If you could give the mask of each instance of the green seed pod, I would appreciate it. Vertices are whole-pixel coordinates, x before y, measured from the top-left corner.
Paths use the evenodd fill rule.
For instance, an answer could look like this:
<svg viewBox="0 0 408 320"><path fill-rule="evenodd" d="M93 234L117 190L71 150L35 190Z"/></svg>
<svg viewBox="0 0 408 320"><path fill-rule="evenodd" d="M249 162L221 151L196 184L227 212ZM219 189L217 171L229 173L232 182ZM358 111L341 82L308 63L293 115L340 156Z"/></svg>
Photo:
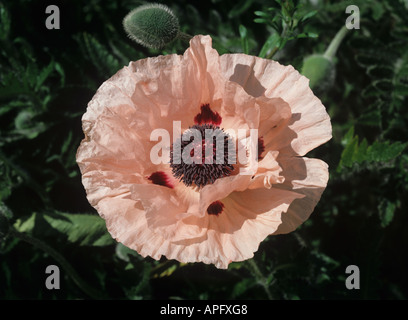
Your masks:
<svg viewBox="0 0 408 320"><path fill-rule="evenodd" d="M332 60L320 54L319 54L309 56L304 59L301 73L305 76L310 80L309 84L311 89L317 92L323 92L327 89L333 84L335 76L335 66Z"/></svg>
<svg viewBox="0 0 408 320"><path fill-rule="evenodd" d="M305 76L310 79L310 86L313 91L318 94L322 93L326 91L334 84L335 76L335 56L338 49L341 43L347 34L348 30L344 25L337 33L329 45L324 54L316 54L309 56L304 59L301 73Z"/></svg>
<svg viewBox="0 0 408 320"><path fill-rule="evenodd" d="M124 30L125 30L129 37L138 43L146 47L156 49L160 49L177 38L179 36L180 28L178 20L174 14L167 6L160 4L146 4L148 5L143 5L133 10L124 18L123 23Z"/></svg>

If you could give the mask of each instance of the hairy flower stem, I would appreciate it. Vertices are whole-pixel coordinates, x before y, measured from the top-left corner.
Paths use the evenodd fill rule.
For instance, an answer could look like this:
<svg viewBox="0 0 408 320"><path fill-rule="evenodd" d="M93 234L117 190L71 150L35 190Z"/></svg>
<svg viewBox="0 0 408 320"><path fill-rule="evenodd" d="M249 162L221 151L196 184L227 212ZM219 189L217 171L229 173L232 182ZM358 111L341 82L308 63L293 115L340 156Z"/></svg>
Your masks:
<svg viewBox="0 0 408 320"><path fill-rule="evenodd" d="M94 299L101 299L103 298L99 292L91 287L86 283L84 281L70 264L64 257L51 247L42 241L27 234L16 231L13 227L10 230L10 235L11 235L32 245L42 250L47 253L59 263L67 274L71 277L75 284L85 293L90 297Z"/></svg>
<svg viewBox="0 0 408 320"><path fill-rule="evenodd" d="M333 39L332 40L324 54L324 57L329 60L332 61L341 43L347 34L349 30L345 27L347 26L343 26L337 33Z"/></svg>
<svg viewBox="0 0 408 320"><path fill-rule="evenodd" d="M262 286L269 300L274 300L273 296L269 289L269 286L267 278L264 276L258 267L254 259L249 259L248 262L258 283Z"/></svg>
<svg viewBox="0 0 408 320"><path fill-rule="evenodd" d="M189 43L189 41L194 37L189 34L185 33L181 31L179 31L178 35L178 39L179 39L188 43Z"/></svg>

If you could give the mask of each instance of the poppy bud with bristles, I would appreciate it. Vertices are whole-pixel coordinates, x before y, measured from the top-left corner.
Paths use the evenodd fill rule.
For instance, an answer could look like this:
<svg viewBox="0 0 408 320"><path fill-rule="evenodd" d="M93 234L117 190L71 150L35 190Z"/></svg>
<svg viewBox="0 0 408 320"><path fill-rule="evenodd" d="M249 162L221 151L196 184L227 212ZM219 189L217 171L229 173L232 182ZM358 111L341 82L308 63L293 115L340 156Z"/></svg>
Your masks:
<svg viewBox="0 0 408 320"><path fill-rule="evenodd" d="M177 38L179 36L180 30L179 21L172 11L167 6L160 4L145 4L133 10L124 18L123 23L124 30L125 30L129 37L138 43L146 47L154 49L160 49Z"/></svg>

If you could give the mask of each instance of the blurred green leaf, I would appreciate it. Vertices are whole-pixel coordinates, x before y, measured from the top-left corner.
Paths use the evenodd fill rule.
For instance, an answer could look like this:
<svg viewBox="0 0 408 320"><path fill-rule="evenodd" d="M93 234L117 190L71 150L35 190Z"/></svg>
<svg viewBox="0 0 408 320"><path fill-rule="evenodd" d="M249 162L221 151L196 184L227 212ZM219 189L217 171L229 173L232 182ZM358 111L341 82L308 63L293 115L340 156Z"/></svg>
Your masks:
<svg viewBox="0 0 408 320"><path fill-rule="evenodd" d="M241 39L241 40L242 45L243 53L248 54L249 54L249 49L248 36L248 32L245 26L244 25L240 25L239 27L239 31Z"/></svg>
<svg viewBox="0 0 408 320"><path fill-rule="evenodd" d="M392 221L394 217L395 211L397 207L397 204L392 202L385 199L383 199L380 203L378 207L378 211L380 220L381 222L381 226L384 228L388 226Z"/></svg>
<svg viewBox="0 0 408 320"><path fill-rule="evenodd" d="M373 162L386 162L392 160L401 154L404 149L408 146L408 142L404 143L398 142L391 143L388 141L381 142L376 140L370 147L365 139L359 144L359 137L354 134L354 127L351 127L344 137L343 142L345 145L337 170L340 172L343 168L350 168L354 163Z"/></svg>
<svg viewBox="0 0 408 320"><path fill-rule="evenodd" d="M130 289L125 289L125 292L128 299L134 300L138 300L142 299L146 292L149 287L150 274L151 270L151 265L147 263L143 263L145 264L142 264L142 270L140 270L141 279L137 285L133 285Z"/></svg>
<svg viewBox="0 0 408 320"><path fill-rule="evenodd" d="M36 80L34 88L35 91L37 91L40 89L44 82L50 75L55 69L56 64L55 63L54 61L51 61L48 66L44 68L41 72L37 73Z"/></svg>
<svg viewBox="0 0 408 320"><path fill-rule="evenodd" d="M270 13L261 11L254 11L254 14L260 17L263 17L268 19L272 17L271 16Z"/></svg>
<svg viewBox="0 0 408 320"><path fill-rule="evenodd" d="M0 199L0 215L2 215L8 219L9 220L11 220L13 218L13 214L9 207Z"/></svg>
<svg viewBox="0 0 408 320"><path fill-rule="evenodd" d="M239 2L235 4L229 12L228 17L229 19L234 18L238 16L247 10L252 4L253 0L240 0Z"/></svg>
<svg viewBox="0 0 408 320"><path fill-rule="evenodd" d="M84 32L83 33L75 36L74 37L83 53L86 55L87 59L104 77L108 77L116 73L123 65L119 62L118 58L113 55L107 47L102 44L92 35L88 33Z"/></svg>
<svg viewBox="0 0 408 320"><path fill-rule="evenodd" d="M36 224L39 218L43 219L55 230L67 236L67 240L70 242L77 243L82 246L105 246L113 244L115 242L107 231L105 221L98 216L89 214L74 214L58 212L54 214L45 214L33 213L31 216L24 220L18 219L14 225L17 231L25 233L30 233L35 230L38 233L47 233L51 232L43 229L46 225L41 224L41 225Z"/></svg>
<svg viewBox="0 0 408 320"><path fill-rule="evenodd" d="M317 33L309 32L307 33L301 33L296 36L296 38L318 38L318 34Z"/></svg>
<svg viewBox="0 0 408 320"><path fill-rule="evenodd" d="M37 115L31 110L26 109L20 112L15 119L15 128L16 128L15 132L23 136L28 139L33 139L46 130L47 128L45 123L37 120Z"/></svg>
<svg viewBox="0 0 408 320"><path fill-rule="evenodd" d="M115 252L118 258L126 262L130 262L130 257L140 257L140 256L136 251L131 249L127 247L121 243L117 243L116 247Z"/></svg>
<svg viewBox="0 0 408 320"><path fill-rule="evenodd" d="M376 104L375 106L375 110L364 112L358 119L358 123L361 125L375 126L379 126L381 122L381 113L379 107L378 109Z"/></svg>
<svg viewBox="0 0 408 320"><path fill-rule="evenodd" d="M107 231L105 221L99 216L87 214L79 214L59 213L53 216L45 215L44 217L47 222L55 229L68 236L68 241L78 243L79 245L100 246L105 246L113 244L115 242Z"/></svg>
<svg viewBox="0 0 408 320"><path fill-rule="evenodd" d="M3 3L0 2L0 41L4 41L8 38L10 31L11 20L9 15L8 11L3 4Z"/></svg>
<svg viewBox="0 0 408 320"><path fill-rule="evenodd" d="M238 298L244 294L246 292L252 288L256 285L256 282L251 278L245 278L233 285L231 296L233 299Z"/></svg>
<svg viewBox="0 0 408 320"><path fill-rule="evenodd" d="M305 14L300 20L301 23L304 23L313 17L319 12L315 10L314 10L312 11L311 11Z"/></svg>
<svg viewBox="0 0 408 320"><path fill-rule="evenodd" d="M37 214L38 213L33 213L32 215L25 219L17 219L15 223L14 224L15 229L20 232L24 233L28 233L32 232L35 226L35 222Z"/></svg>
<svg viewBox="0 0 408 320"><path fill-rule="evenodd" d="M391 143L388 141L383 142L375 141L372 145L367 148L366 156L365 160L371 162L384 162L389 161L400 155L405 148L408 144L408 142L406 143L397 142Z"/></svg>
<svg viewBox="0 0 408 320"><path fill-rule="evenodd" d="M259 54L258 56L262 58L265 58L268 53L274 49L274 48L279 47L280 41L280 36L276 33L271 34L261 49Z"/></svg>

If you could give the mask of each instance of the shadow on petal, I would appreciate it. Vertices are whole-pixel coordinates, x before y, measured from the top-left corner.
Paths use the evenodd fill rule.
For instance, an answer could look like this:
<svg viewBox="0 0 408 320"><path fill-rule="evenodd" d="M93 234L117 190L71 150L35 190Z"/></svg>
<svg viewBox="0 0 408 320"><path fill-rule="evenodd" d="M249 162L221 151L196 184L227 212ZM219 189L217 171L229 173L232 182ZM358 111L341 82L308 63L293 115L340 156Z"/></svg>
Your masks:
<svg viewBox="0 0 408 320"><path fill-rule="evenodd" d="M241 84L245 91L250 95L254 97L258 97L264 95L266 89L261 84L255 75L254 71L252 66L245 65L241 64L237 64L234 69L234 73L230 76L229 80L237 83Z"/></svg>

